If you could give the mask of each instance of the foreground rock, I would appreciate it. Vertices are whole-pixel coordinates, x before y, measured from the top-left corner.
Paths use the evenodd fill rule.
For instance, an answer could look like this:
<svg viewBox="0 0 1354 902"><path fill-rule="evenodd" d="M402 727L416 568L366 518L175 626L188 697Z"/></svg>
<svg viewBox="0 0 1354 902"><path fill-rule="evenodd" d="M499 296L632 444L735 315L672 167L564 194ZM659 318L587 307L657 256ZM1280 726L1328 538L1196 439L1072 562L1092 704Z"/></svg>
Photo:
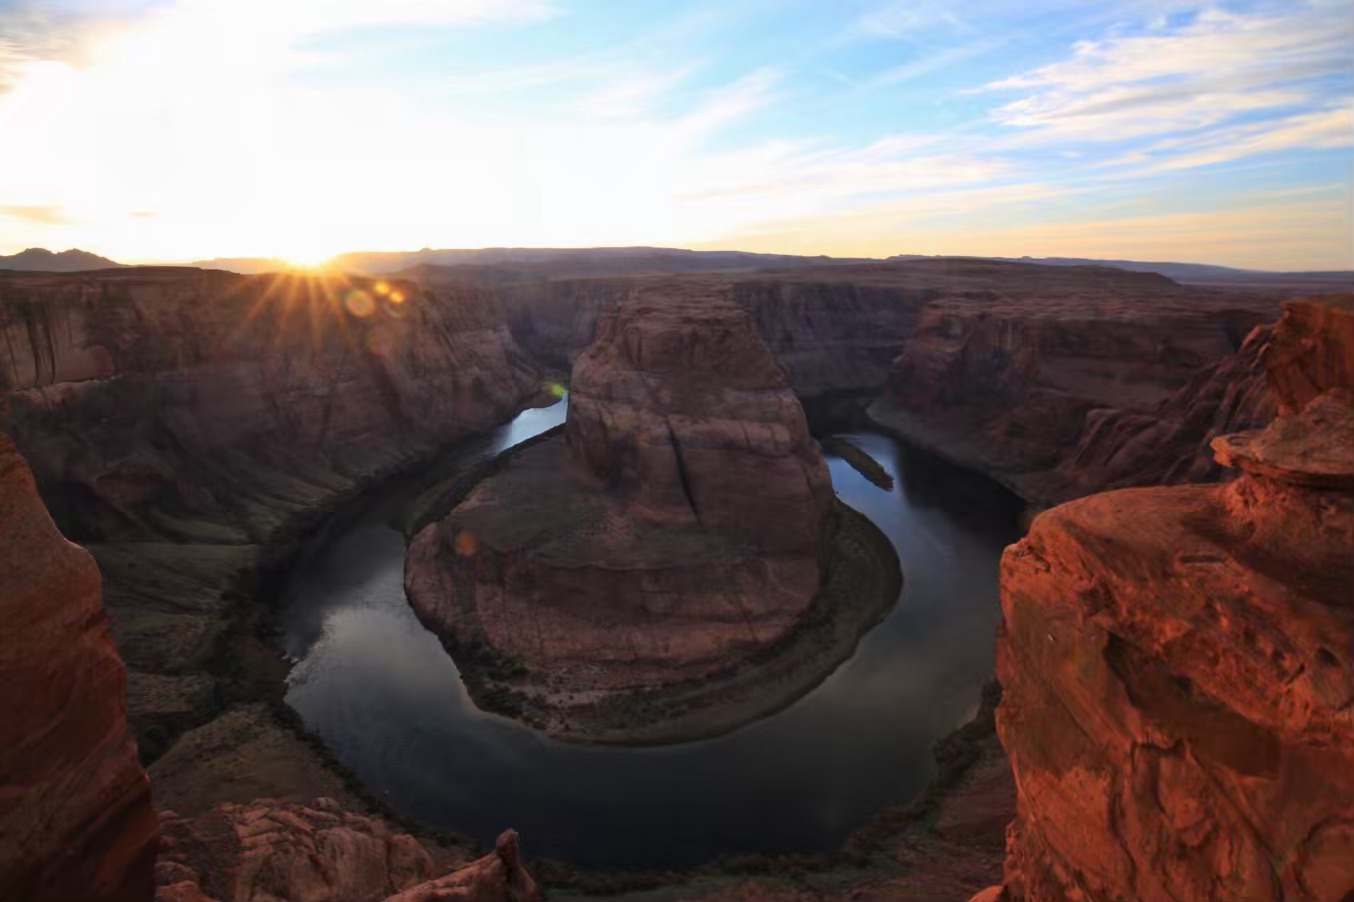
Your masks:
<svg viewBox="0 0 1354 902"><path fill-rule="evenodd" d="M116 641L130 667L129 712L145 761L157 760L185 731L204 730L195 748L212 748L212 764L195 758L198 778L176 765L160 784L184 813L194 814L222 800L216 788L238 787L241 802L260 794L300 799L336 793L325 766L298 742L269 739L268 748L293 757L249 763L233 752L263 730L280 737L286 730L237 716L224 723L247 725L247 733L227 738L214 720L224 701L278 701L286 664L257 640L251 594L258 569L287 553L299 529L388 474L410 467L452 442L509 418L539 387L489 300L472 291L430 292L406 282L277 274L251 277L185 268L133 268L71 275L0 274L0 379L9 407L0 424L30 459L43 498L63 532L89 547L105 576L105 600ZM187 799L195 786L207 789L197 805Z"/></svg>
<svg viewBox="0 0 1354 902"><path fill-rule="evenodd" d="M140 766L126 718L125 675L101 606L99 573L88 553L64 540L43 507L25 462L7 438L0 434L0 623L0 686L5 694L0 711L0 898L32 900L147 900L153 892L152 873L157 832L148 780Z"/></svg>
<svg viewBox="0 0 1354 902"><path fill-rule="evenodd" d="M474 861L430 849L409 834L394 834L380 819L349 812L333 799L321 798L305 806L263 798L244 805L226 804L190 820L167 811L161 813L162 849L156 869L158 902L270 902L276 900L299 902L527 902L541 898L535 883L523 867L516 833L508 830L499 837L495 851Z"/></svg>
<svg viewBox="0 0 1354 902"><path fill-rule="evenodd" d="M599 323L597 340L575 365L566 434L520 450L502 472L475 488L449 516L415 536L406 561L406 590L417 613L456 653L479 702L525 717L554 734L598 741L656 741L715 733L786 703L824 675L897 597L897 564L887 543L858 514L835 509L828 471L783 372L759 339L748 316L721 296L685 285L644 293Z"/></svg>
<svg viewBox="0 0 1354 902"><path fill-rule="evenodd" d="M1090 496L1037 517L1028 537L1007 551L1002 567L1004 629L998 644L998 675L1005 689L997 724L1019 787L1019 814L1010 831L1005 885L1016 899L1341 899L1354 889L1354 480L1354 357L1340 338L1279 342L1265 354L1269 386L1285 415L1262 432L1216 438L1219 460L1242 471L1229 485L1126 490ZM1348 301L1325 304L1324 321L1341 330L1348 317Z"/></svg>

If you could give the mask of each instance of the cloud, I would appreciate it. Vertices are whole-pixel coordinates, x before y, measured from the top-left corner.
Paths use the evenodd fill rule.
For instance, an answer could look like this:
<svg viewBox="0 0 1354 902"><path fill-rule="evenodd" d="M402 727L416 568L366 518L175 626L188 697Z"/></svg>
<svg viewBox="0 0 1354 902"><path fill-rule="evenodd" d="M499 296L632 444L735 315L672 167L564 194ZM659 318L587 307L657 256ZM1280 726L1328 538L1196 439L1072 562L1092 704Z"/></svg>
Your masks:
<svg viewBox="0 0 1354 902"><path fill-rule="evenodd" d="M913 38L920 32L940 26L961 30L972 30L972 26L956 14L952 5L943 3L914 0L892 0L861 14L848 25L843 34L842 39L876 38L903 39Z"/></svg>
<svg viewBox="0 0 1354 902"><path fill-rule="evenodd" d="M229 0L180 0L171 11L200 20L245 23L263 33L278 32L301 35L374 26L453 25L544 21L560 14L559 8L549 0L285 0Z"/></svg>
<svg viewBox="0 0 1354 902"><path fill-rule="evenodd" d="M63 225L72 221L58 206L45 205L0 204L0 217L13 219L35 224L48 225Z"/></svg>
<svg viewBox="0 0 1354 902"><path fill-rule="evenodd" d="M1251 113L1289 110L1330 97L1329 79L1350 75L1354 65L1349 51L1354 15L1347 3L1313 0L1282 12L1235 13L1215 8L1205 9L1180 28L1078 42L1069 58L990 83L985 87L992 91L1024 90L1030 93L993 110L994 121L1028 130L1044 140L1113 141L1207 127Z"/></svg>
<svg viewBox="0 0 1354 902"><path fill-rule="evenodd" d="M681 132L691 136L707 134L732 123L769 104L775 99L774 89L783 81L785 74L782 70L772 67L763 67L707 93L698 107L680 119L674 126Z"/></svg>
<svg viewBox="0 0 1354 902"><path fill-rule="evenodd" d="M902 65L894 67L872 76L867 82L870 87L886 86L914 80L954 66L992 52L1008 42L1010 36L994 36L971 40L940 51L919 56Z"/></svg>
<svg viewBox="0 0 1354 902"><path fill-rule="evenodd" d="M115 0L97 5L63 7L34 0L20 0L20 2L0 2L0 94L12 88L23 76L30 64L41 61L58 61L81 64L88 61L88 48L99 39L133 25L146 13L147 4L143 2L119 2Z"/></svg>
<svg viewBox="0 0 1354 902"><path fill-rule="evenodd" d="M1222 163L1250 156L1296 149L1332 149L1354 147L1354 108L1340 105L1325 109L1254 123L1241 124L1185 138L1162 141L1113 162L1119 163L1148 164L1152 173Z"/></svg>

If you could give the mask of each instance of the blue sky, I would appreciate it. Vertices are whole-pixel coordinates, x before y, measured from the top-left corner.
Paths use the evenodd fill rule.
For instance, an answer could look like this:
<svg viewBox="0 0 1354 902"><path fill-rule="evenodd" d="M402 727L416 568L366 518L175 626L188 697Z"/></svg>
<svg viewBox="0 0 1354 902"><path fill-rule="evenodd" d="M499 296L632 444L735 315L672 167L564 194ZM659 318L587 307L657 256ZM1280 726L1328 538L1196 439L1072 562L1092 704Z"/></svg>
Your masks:
<svg viewBox="0 0 1354 902"><path fill-rule="evenodd" d="M872 0L659 3L550 0L179 0L151 3L0 2L0 134L24 139L0 142L0 249L79 246L131 261L258 253L314 260L344 250L435 246L652 244L828 254L956 253L1176 259L1282 269L1354 267L1351 152L1354 147L1354 3L1325 1L1202 3L1167 0L971 2Z"/></svg>

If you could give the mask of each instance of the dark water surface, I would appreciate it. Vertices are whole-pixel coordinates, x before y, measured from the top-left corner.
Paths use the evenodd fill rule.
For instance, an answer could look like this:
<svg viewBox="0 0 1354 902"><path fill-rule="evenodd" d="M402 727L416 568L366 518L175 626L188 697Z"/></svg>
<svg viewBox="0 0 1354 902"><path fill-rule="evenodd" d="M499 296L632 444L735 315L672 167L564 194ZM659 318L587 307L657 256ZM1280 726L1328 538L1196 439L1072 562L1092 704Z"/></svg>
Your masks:
<svg viewBox="0 0 1354 902"><path fill-rule="evenodd" d="M931 744L970 717L992 669L993 633L999 614L995 581L1000 550L1019 535L1020 504L997 485L924 456L881 434L855 433L849 436L897 477L892 492L872 485L837 457L828 460L839 497L871 518L892 539L902 563L905 584L897 608L861 642L855 656L797 704L721 738L655 749L594 748L560 743L472 706L454 664L435 637L417 622L403 595L404 537L394 524L411 499L397 489L314 542L286 581L282 596L285 648L294 661L286 700L371 791L408 816L490 841L508 825L520 830L531 855L564 858L585 866L636 868L692 865L726 854L832 850L883 806L906 801L923 787L933 772ZM491 454L563 421L566 401L548 409L526 411L479 452Z"/></svg>

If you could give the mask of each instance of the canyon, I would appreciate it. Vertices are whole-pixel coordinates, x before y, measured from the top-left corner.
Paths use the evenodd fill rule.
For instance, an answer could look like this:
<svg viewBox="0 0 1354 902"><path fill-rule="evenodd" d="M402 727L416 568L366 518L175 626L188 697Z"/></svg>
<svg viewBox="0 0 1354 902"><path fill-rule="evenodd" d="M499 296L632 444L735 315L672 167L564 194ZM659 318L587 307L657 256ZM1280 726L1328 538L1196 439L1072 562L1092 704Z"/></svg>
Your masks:
<svg viewBox="0 0 1354 902"><path fill-rule="evenodd" d="M1348 296L1293 301L1180 286L1156 274L964 260L925 260L793 270L474 285L427 268L422 281L135 268L74 275L0 274L4 401L1 512L30 544L5 548L25 580L6 578L4 602L36 636L24 650L3 646L5 672L37 668L36 687L79 669L66 729L23 728L61 746L0 767L6 789L45 767L100 797L61 799L67 834L0 843L0 875L69 894L68 879L110 898L146 898L154 878L163 898L532 898L512 834L487 856L388 828L388 816L289 720L280 697L288 667L269 640L269 611L255 597L300 538L335 510L549 395L543 386L572 369L569 422L441 496L410 549L410 597L448 642L476 701L493 706L517 668L558 671L565 694L652 684L660 671L700 681L783 632L811 606L833 535L851 515L834 502L809 428L817 421L868 421L1004 482L1038 505L1077 499L1043 513L1004 558L996 691L973 723L940 746L940 778L915 805L882 814L833 856L669 875L684 898L960 898L1001 880L988 898L1339 898L1354 886L1351 697L1349 395L1354 383L1354 321ZM575 538L551 518L563 509L598 516L593 545L561 544L572 555L643 551L630 532L638 522L665 530L650 552L686 558L694 519L727 544L759 549L725 568L770 552L787 595L755 616L749 645L710 607L693 623L655 621L664 638L608 674L612 635L615 609L585 609L580 599L632 594L627 575L576 574L542 642L493 619L495 580L515 572L535 611L551 607L553 574L520 550ZM564 892L588 892L606 881L543 861L536 877ZM645 739L633 724L666 722L683 712L625 705L618 740ZM424 598L449 598L448 578L477 601L475 620ZM520 709L559 736L571 730L554 701L533 708ZM42 844L81 850L60 873L41 873ZM642 581L646 630L662 599L693 594ZM578 736L595 740L618 723L574 710ZM468 635L487 636L492 647L478 687ZM127 723L147 764L160 825L155 824ZM56 652L77 639L98 652L68 662ZM54 795L12 809L29 818ZM98 572L112 634L101 624ZM118 652L128 669L124 716Z"/></svg>

